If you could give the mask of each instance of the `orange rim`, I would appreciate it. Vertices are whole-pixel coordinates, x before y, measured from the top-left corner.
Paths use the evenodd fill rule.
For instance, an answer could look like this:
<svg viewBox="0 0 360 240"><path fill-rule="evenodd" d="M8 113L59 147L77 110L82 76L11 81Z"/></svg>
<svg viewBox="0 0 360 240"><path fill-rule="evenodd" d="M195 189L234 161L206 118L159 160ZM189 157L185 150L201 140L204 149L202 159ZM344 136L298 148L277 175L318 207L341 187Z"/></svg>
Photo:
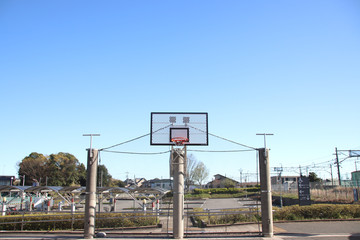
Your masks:
<svg viewBox="0 0 360 240"><path fill-rule="evenodd" d="M184 142L188 142L188 138L182 137L175 137L170 140L175 143L177 145L183 145Z"/></svg>

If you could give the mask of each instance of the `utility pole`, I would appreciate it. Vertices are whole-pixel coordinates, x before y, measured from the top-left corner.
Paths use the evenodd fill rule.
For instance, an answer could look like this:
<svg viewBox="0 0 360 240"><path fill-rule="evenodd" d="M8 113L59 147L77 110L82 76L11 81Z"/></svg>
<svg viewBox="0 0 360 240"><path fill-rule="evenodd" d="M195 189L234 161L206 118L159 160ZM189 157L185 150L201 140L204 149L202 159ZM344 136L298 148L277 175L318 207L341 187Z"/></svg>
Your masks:
<svg viewBox="0 0 360 240"><path fill-rule="evenodd" d="M184 182L185 168L184 169L185 160L184 162L186 152L185 148L187 147L185 145L183 149L177 148L172 148L172 155L173 163L172 161L174 172L173 179L174 179L173 206L173 235L175 239L183 239L184 235Z"/></svg>
<svg viewBox="0 0 360 240"><path fill-rule="evenodd" d="M92 149L92 136L100 136L100 134L83 134L83 136L90 136L90 148L88 149L87 164L87 168L86 191L85 207L84 230L84 239L90 239L94 238L95 232L95 224L96 202L96 193L97 179L98 157L98 149Z"/></svg>
<svg viewBox="0 0 360 240"><path fill-rule="evenodd" d="M261 148L257 150L259 154L260 177L261 200L261 210L262 232L264 237L273 237L273 225L272 202L271 185L270 176L270 168L268 150L269 149Z"/></svg>
<svg viewBox="0 0 360 240"><path fill-rule="evenodd" d="M336 157L336 162L337 166L338 176L339 186L341 186L341 179L340 170L339 163L338 152L337 147L335 147Z"/></svg>
<svg viewBox="0 0 360 240"><path fill-rule="evenodd" d="M96 188L97 176L98 154L98 149L88 149L87 174L86 191L85 208L84 231L84 239L90 239L94 238L95 232L95 222L96 200Z"/></svg>
<svg viewBox="0 0 360 240"><path fill-rule="evenodd" d="M260 135L264 136L264 148L265 150L267 149L266 144L266 136L272 136L275 134L271 133L258 133L255 135ZM257 160L256 163L256 171L257 183L258 186L259 182L259 177L258 179L259 173L258 175L259 168ZM264 154L267 154L267 151L264 152Z"/></svg>

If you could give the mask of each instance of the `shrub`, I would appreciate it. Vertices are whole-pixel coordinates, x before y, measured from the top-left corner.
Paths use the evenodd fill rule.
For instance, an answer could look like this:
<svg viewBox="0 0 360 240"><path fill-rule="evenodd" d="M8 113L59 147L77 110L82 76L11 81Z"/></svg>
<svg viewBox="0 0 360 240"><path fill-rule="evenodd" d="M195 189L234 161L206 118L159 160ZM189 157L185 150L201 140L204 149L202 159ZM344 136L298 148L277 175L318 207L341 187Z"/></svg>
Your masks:
<svg viewBox="0 0 360 240"><path fill-rule="evenodd" d="M299 206L297 205L280 208L274 208L275 211L273 215L275 220L291 220L314 219L339 219L360 218L360 205L341 205L319 204L316 205L306 206Z"/></svg>
<svg viewBox="0 0 360 240"><path fill-rule="evenodd" d="M60 214L28 214L24 215L24 219L21 215L17 215L0 217L0 230L21 230L21 226L23 223L23 230L51 230L80 229L84 229L84 214L82 213L72 215L68 213L62 213ZM101 228L133 227L153 225L157 224L157 218L152 216L147 217L141 213L96 213L96 227Z"/></svg>

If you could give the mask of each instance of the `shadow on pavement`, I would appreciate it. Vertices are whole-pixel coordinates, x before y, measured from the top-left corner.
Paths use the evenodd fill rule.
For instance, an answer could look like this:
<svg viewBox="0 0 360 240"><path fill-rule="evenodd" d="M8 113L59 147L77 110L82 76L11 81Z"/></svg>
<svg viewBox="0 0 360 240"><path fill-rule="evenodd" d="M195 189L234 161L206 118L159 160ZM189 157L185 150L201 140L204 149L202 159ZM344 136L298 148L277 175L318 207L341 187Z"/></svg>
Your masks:
<svg viewBox="0 0 360 240"><path fill-rule="evenodd" d="M360 240L360 233L356 233L352 234L349 238L349 240Z"/></svg>

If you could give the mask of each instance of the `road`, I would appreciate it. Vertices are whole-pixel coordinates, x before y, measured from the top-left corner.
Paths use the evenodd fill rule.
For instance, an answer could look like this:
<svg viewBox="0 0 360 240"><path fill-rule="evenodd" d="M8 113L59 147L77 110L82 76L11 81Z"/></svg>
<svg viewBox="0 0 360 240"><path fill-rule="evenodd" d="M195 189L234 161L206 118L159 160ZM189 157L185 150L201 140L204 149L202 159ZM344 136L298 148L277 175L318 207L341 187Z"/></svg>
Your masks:
<svg viewBox="0 0 360 240"><path fill-rule="evenodd" d="M325 222L316 222L278 223L274 224L277 234L276 236L280 238L282 237L288 239L299 239L303 238L310 239L324 239L341 240L345 239L350 240L360 239L360 221L329 221Z"/></svg>
<svg viewBox="0 0 360 240"><path fill-rule="evenodd" d="M222 199L207 199L200 207L204 209L218 209L235 208L252 207L256 207L257 202L250 199L227 198L226 198Z"/></svg>

